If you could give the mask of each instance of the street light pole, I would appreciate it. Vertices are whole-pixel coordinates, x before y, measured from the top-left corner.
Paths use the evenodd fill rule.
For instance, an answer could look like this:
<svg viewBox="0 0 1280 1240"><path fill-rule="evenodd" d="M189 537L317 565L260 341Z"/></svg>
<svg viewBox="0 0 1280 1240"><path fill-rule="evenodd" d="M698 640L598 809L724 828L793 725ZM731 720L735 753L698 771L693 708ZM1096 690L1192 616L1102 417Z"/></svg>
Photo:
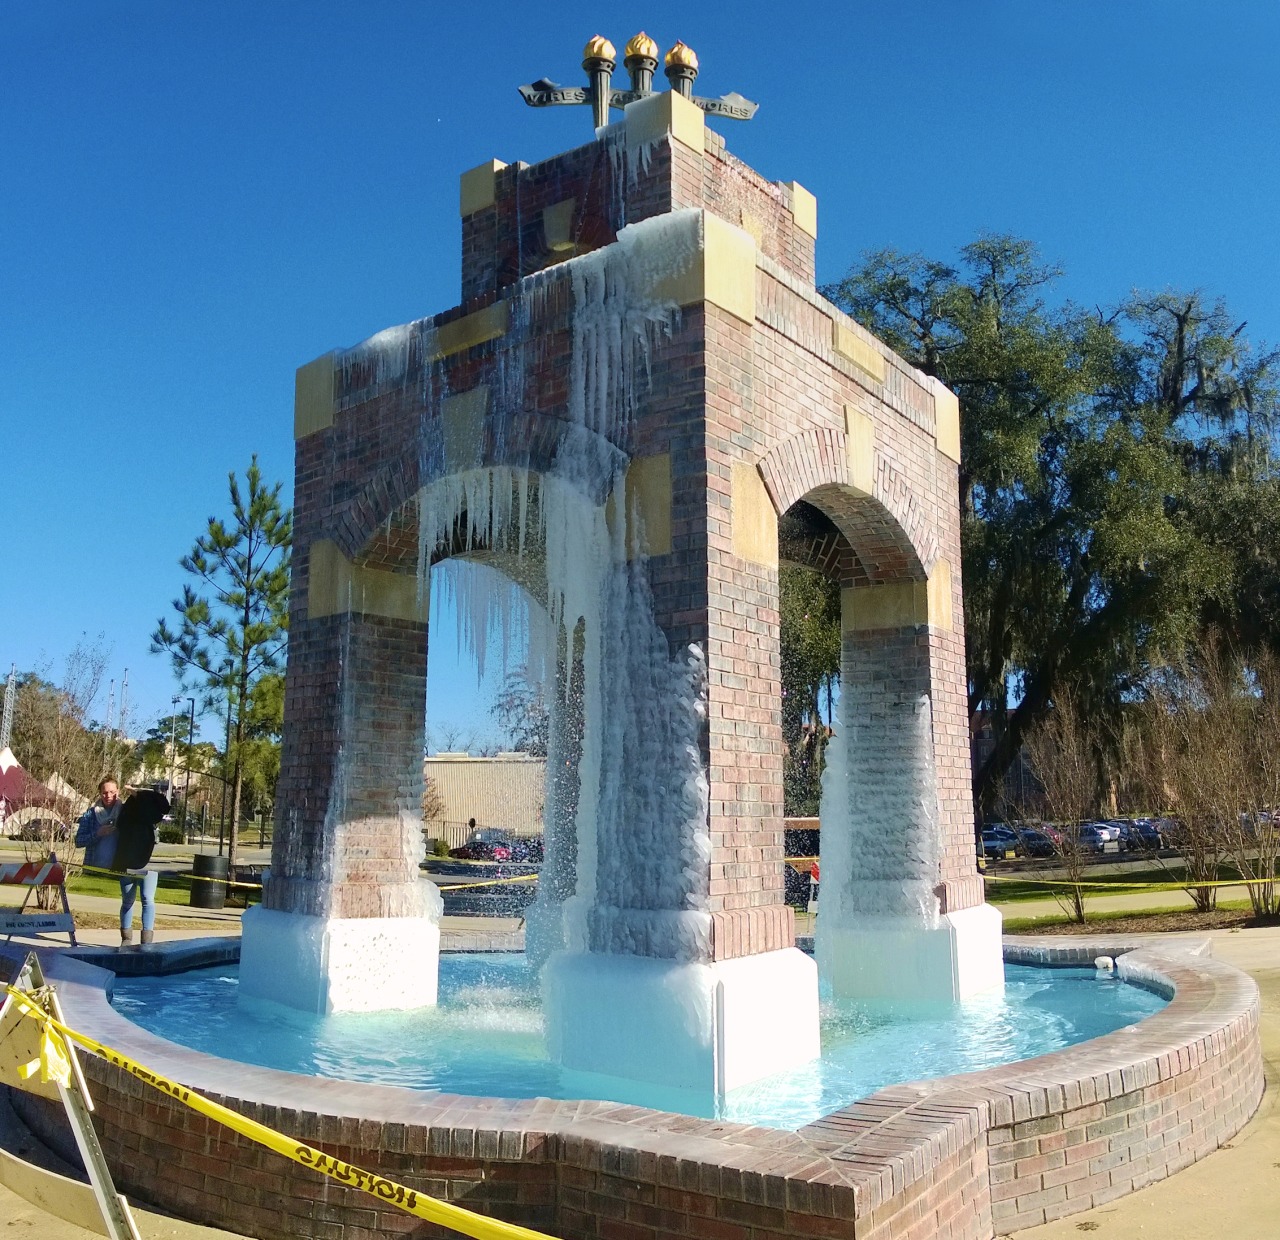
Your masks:
<svg viewBox="0 0 1280 1240"><path fill-rule="evenodd" d="M189 843L188 832L188 813L192 755L194 743L194 697L188 697L190 711L189 722L188 756L186 763L186 773L184 787L184 795L182 817L182 833L184 841Z"/></svg>
<svg viewBox="0 0 1280 1240"><path fill-rule="evenodd" d="M171 700L171 712L172 746L168 783L168 795L171 802L174 794L174 786L176 781L178 718L176 709L182 699L180 695L174 695Z"/></svg>

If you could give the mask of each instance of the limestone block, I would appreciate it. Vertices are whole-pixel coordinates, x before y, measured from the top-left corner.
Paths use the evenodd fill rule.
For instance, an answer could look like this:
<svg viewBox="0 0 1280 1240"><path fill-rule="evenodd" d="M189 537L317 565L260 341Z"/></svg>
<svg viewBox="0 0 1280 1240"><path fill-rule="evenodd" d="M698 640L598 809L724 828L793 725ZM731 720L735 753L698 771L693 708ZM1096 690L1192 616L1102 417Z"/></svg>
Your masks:
<svg viewBox="0 0 1280 1240"><path fill-rule="evenodd" d="M500 300L485 308L440 326L435 333L433 361L500 337L507 332L509 319L509 304L504 300Z"/></svg>
<svg viewBox="0 0 1280 1240"><path fill-rule="evenodd" d="M299 439L333 425L334 413L334 359L331 351L299 368L295 377L295 405L294 428L295 439Z"/></svg>
<svg viewBox="0 0 1280 1240"><path fill-rule="evenodd" d="M749 324L755 321L756 264L757 246L749 233L732 225L708 211L688 211L681 214L687 217L687 227L698 227L701 235L690 243L696 254L692 262L683 261L678 269L657 274L652 287L653 297L683 306L709 301Z"/></svg>
<svg viewBox="0 0 1280 1240"><path fill-rule="evenodd" d="M817 239L817 200L813 194L795 181L788 183L792 193L792 215L796 226L812 238Z"/></svg>
<svg viewBox="0 0 1280 1240"><path fill-rule="evenodd" d="M728 311L749 324L755 321L756 265L757 246L751 235L708 212L704 212L704 299Z"/></svg>
<svg viewBox="0 0 1280 1240"><path fill-rule="evenodd" d="M663 91L628 105L623 113L627 146L633 150L655 142L667 135L700 154L704 152L706 134L704 113L695 104L673 91Z"/></svg>
<svg viewBox="0 0 1280 1240"><path fill-rule="evenodd" d="M573 228L577 200L573 197L551 206L544 208L542 213L544 234L548 248L554 252L564 254L571 253L575 248Z"/></svg>
<svg viewBox="0 0 1280 1240"><path fill-rule="evenodd" d="M764 222L760 217L743 208L740 212L740 226L755 242L758 248L763 247L764 235Z"/></svg>
<svg viewBox="0 0 1280 1240"><path fill-rule="evenodd" d="M872 345L839 319L833 319L833 349L870 376L878 383L884 384L887 375L887 363L883 355Z"/></svg>
<svg viewBox="0 0 1280 1240"><path fill-rule="evenodd" d="M499 171L507 166L504 162L492 159L462 174L460 180L460 214L465 217L477 211L493 205L496 200L496 176Z"/></svg>
<svg viewBox="0 0 1280 1240"><path fill-rule="evenodd" d="M842 589L842 633L851 633L926 625L928 621L927 583L908 580Z"/></svg>
<svg viewBox="0 0 1280 1240"><path fill-rule="evenodd" d="M928 581L905 580L842 589L842 633L852 633L927 625L948 632L953 626L951 567L949 561L939 558Z"/></svg>
<svg viewBox="0 0 1280 1240"><path fill-rule="evenodd" d="M953 627L952 584L951 564L948 560L939 558L935 563L927 584L929 626L944 631L950 631Z"/></svg>
<svg viewBox="0 0 1280 1240"><path fill-rule="evenodd" d="M335 614L360 614L425 623L430 608L426 590L419 599L417 577L383 571L349 561L336 544L328 540L316 540L309 549L308 617L312 619Z"/></svg>
<svg viewBox="0 0 1280 1240"><path fill-rule="evenodd" d="M757 467L749 462L737 460L732 467L731 513L733 552L739 558L775 569L778 565L777 514Z"/></svg>
<svg viewBox="0 0 1280 1240"><path fill-rule="evenodd" d="M484 434L484 419L488 410L489 390L487 385L479 385L469 391L446 397L441 401L441 415L445 461L448 471L455 472L479 466L483 452Z"/></svg>
<svg viewBox="0 0 1280 1240"><path fill-rule="evenodd" d="M844 409L846 440L846 450L849 485L863 495L872 495L874 486L875 427L872 419L851 404L845 404Z"/></svg>
<svg viewBox="0 0 1280 1240"><path fill-rule="evenodd" d="M643 536L642 542L636 541L634 528L628 530L627 558L642 554L653 557L670 554L672 547L672 484L671 457L668 452L633 458L628 466L624 482L624 502L626 513L637 513ZM616 498L612 494L607 502L606 517L612 529L616 516Z"/></svg>
<svg viewBox="0 0 1280 1240"><path fill-rule="evenodd" d="M936 434L937 448L944 455L958 464L961 458L960 433L960 414L958 398L948 387L935 378L929 377L935 403Z"/></svg>

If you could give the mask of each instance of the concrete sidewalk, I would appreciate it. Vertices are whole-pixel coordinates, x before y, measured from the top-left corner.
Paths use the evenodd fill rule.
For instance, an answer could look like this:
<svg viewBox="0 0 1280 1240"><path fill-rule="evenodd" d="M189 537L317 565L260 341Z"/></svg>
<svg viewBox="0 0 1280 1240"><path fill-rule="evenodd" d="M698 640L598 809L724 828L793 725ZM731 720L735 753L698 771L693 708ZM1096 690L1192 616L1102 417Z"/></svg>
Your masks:
<svg viewBox="0 0 1280 1240"><path fill-rule="evenodd" d="M156 941L239 935L244 909L230 906L220 910L196 908L183 904L157 903ZM512 946L512 937L521 935L523 921L518 918L484 918L446 915L441 918L442 946L452 950L506 949ZM91 912L116 919L121 903L116 897L69 893L71 912ZM77 941L83 945L119 946L119 931L113 928L77 928ZM53 935L43 940L29 940L15 935L12 941L44 947L67 946L65 935ZM136 943L141 911L135 907L134 927Z"/></svg>

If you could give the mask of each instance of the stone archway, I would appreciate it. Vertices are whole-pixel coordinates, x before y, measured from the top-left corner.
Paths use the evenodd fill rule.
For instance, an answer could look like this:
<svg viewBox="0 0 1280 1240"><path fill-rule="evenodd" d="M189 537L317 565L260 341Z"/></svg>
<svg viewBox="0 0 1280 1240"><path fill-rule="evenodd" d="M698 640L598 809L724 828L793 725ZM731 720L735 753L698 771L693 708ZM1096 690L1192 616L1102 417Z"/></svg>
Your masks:
<svg viewBox="0 0 1280 1240"><path fill-rule="evenodd" d="M558 911L562 943L543 971L550 1049L567 1069L721 1091L808 1058L817 1050L817 984L813 964L794 949L794 920L784 903L777 623L777 514L805 496L826 509L852 548L848 648L885 651L896 642L929 686L940 917L981 904L971 843L958 556L958 406L949 391L915 371L820 297L815 288L816 204L800 185L768 182L730 156L690 101L670 92L640 100L593 142L535 167L487 162L462 177L463 304L303 366L297 378L295 552L284 757L267 913L380 922L409 884L395 877L387 892L355 891L387 857L335 858L360 797L384 818L405 799L388 770L378 789L351 780L347 761L373 735L395 734L398 691L386 660L422 645L421 593L403 567L415 542L409 521L396 518L411 496L444 486L431 528L458 514L452 479L527 469L579 497L547 524L549 597L575 622L586 615L581 666L596 714L583 719L573 892ZM361 701L380 704L368 721L333 692L340 668L353 673ZM371 952L369 992L394 995L403 979ZM558 265L531 238L551 223L564 232Z"/></svg>
<svg viewBox="0 0 1280 1240"><path fill-rule="evenodd" d="M760 473L780 516L790 513L779 555L815 568L841 587L841 699L822 798L822 896L817 933L818 959L824 982L834 994L904 1001L960 997L1000 984L999 918L986 905L974 876L968 788L949 778L966 717L956 672L964 660L951 567L906 477L874 449L873 435L805 432L778 445L760 464Z"/></svg>

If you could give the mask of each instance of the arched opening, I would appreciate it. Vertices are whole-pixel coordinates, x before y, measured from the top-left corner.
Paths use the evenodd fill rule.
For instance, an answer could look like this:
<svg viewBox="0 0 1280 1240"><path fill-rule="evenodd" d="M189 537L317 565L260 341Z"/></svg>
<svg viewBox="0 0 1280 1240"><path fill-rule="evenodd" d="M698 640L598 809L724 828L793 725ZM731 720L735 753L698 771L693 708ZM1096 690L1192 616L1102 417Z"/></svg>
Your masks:
<svg viewBox="0 0 1280 1240"><path fill-rule="evenodd" d="M829 993L861 998L947 998L998 983L999 954L986 923L973 950L957 942L956 926L970 910L947 896L961 887L973 858L952 778L944 778L959 704L945 674L963 652L962 637L953 630L949 564L927 546L928 560L896 516L878 499L841 483L812 487L779 517L780 606L785 616L798 607L785 591L801 592L806 605L825 611L798 657L784 650L783 658L809 659L800 710L783 700L783 721L791 808L813 811L817 767L821 766L818 847L821 875L815 932L820 974ZM821 711L814 672L826 679L830 705ZM805 896L804 883L791 880L793 904ZM832 646L832 625L839 625L836 650Z"/></svg>

